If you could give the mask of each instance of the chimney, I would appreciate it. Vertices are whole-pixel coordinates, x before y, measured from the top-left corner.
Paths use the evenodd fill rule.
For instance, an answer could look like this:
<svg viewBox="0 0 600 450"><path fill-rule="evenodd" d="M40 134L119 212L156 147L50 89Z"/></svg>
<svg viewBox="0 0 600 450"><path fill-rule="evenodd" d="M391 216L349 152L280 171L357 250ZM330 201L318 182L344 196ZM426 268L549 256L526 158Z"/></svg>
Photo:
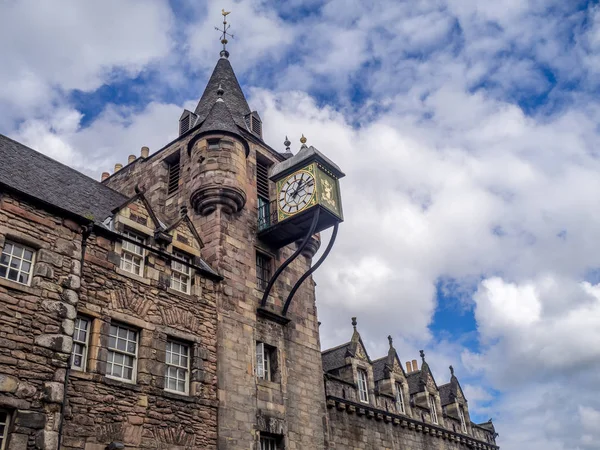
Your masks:
<svg viewBox="0 0 600 450"><path fill-rule="evenodd" d="M149 154L149 147L148 147L145 146L141 148L141 157L144 158L148 158Z"/></svg>
<svg viewBox="0 0 600 450"><path fill-rule="evenodd" d="M416 371L420 370L418 368L418 363L416 359L414 360L412 360L412 371Z"/></svg>
<svg viewBox="0 0 600 450"><path fill-rule="evenodd" d="M130 164L136 160L136 156L132 154L133 155L129 155L128 160L128 164Z"/></svg>
<svg viewBox="0 0 600 450"><path fill-rule="evenodd" d="M407 373L408 373L412 372L412 368L411 363L410 361L406 361L406 365Z"/></svg>
<svg viewBox="0 0 600 450"><path fill-rule="evenodd" d="M109 176L110 178L110 173L108 172L103 172L101 176L101 181L103 181L107 179Z"/></svg>
<svg viewBox="0 0 600 450"><path fill-rule="evenodd" d="M114 169L114 173L118 172L121 168L122 170L123 165L119 163L116 163Z"/></svg>

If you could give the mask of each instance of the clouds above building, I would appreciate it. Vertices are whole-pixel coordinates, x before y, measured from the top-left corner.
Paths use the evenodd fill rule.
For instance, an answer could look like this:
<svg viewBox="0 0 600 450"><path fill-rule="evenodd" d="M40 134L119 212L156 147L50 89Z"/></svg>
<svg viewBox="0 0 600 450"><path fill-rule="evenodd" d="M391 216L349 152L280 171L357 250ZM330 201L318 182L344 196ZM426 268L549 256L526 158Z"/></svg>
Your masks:
<svg viewBox="0 0 600 450"><path fill-rule="evenodd" d="M220 8L232 10L231 60L252 108L260 112L266 142L281 151L287 134L296 153L302 133L348 174L341 182L345 218L334 250L316 276L323 348L344 342L350 316L359 316L362 336L372 357L384 356L390 332L401 359L415 359L418 349L425 346L434 376L446 376L448 363L453 363L480 422L493 416L503 449L594 449L600 440L600 401L593 394L599 381L600 357L598 350L600 217L596 213L600 189L598 71L600 64L600 9L589 2L439 0L359 2L335 0L327 2L306 1L172 2L125 0L88 3L61 1L46 6L25 1L0 4L0 132L96 177L146 144L154 151L176 137L180 111L195 107L219 54Z"/></svg>

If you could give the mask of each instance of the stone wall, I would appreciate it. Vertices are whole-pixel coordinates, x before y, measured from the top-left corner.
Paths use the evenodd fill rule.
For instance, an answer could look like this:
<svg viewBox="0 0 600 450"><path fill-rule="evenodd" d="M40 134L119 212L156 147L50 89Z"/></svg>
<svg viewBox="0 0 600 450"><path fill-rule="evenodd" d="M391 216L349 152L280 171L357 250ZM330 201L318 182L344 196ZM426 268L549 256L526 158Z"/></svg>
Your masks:
<svg viewBox="0 0 600 450"><path fill-rule="evenodd" d="M445 426L431 423L428 413L421 416L420 409L412 405L412 416L398 413L392 399L379 395L372 396L369 404L359 402L355 384L326 375L327 429L329 448L348 449L362 449L377 450L381 449L424 450L465 450L475 448L489 450L497 450L493 434L481 427L476 426L467 434L455 432L448 416L444 417Z"/></svg>
<svg viewBox="0 0 600 450"><path fill-rule="evenodd" d="M72 336L80 288L81 228L76 222L45 211L4 192L0 205L0 250L7 240L25 245L36 251L31 282L28 286L0 278L0 408L8 410L11 421L8 450L42 449L51 450L56 449L67 363L72 347Z"/></svg>
<svg viewBox="0 0 600 450"><path fill-rule="evenodd" d="M217 418L216 373L216 325L215 282L196 275L192 295L177 293L161 282L161 274L168 273L168 263L160 256L149 251L146 257L146 276L142 278L125 273L118 268L118 256L114 253L115 243L106 236L94 234L89 238L85 258L79 313L93 320L88 366L85 372L71 371L68 395L68 405L64 444L65 449L102 449L113 440L125 443L133 448L161 448L178 449L201 448L216 449ZM112 320L133 327L140 332L137 366L137 379L134 384L106 377L108 330ZM190 387L189 396L164 391L165 351L167 336L186 343L192 348Z"/></svg>

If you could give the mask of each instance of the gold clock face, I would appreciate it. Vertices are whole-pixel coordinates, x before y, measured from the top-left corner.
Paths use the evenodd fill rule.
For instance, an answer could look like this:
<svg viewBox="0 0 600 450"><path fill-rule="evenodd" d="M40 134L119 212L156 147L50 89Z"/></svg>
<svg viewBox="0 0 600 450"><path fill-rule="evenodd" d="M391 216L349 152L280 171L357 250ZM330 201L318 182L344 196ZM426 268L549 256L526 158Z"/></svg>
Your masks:
<svg viewBox="0 0 600 450"><path fill-rule="evenodd" d="M306 208L311 202L315 194L315 180L314 175L306 171L299 171L288 177L282 184L278 199L280 209L287 214L294 214Z"/></svg>

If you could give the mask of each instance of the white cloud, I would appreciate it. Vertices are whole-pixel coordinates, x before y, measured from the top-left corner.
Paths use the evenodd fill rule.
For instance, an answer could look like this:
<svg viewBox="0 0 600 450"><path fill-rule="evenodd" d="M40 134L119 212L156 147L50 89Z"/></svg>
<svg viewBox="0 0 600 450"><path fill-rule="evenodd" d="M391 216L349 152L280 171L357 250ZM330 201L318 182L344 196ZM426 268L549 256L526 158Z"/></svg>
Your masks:
<svg viewBox="0 0 600 450"><path fill-rule="evenodd" d="M287 133L296 152L300 134L338 163L348 175L341 183L346 218L331 256L316 275L323 347L339 344L350 337L349 318L355 315L373 358L386 353L386 334L393 334L401 359L413 359L424 345L439 384L448 378L447 366L452 362L473 405L496 419L503 449L592 449L598 441L598 402L590 394L598 385L600 295L600 286L582 281L587 273L599 266L600 218L596 212L600 187L597 126L600 108L593 91L596 81L598 10L590 9L588 27L574 26L585 11L567 10L567 2L515 1L328 2L308 17L286 22L263 1L251 0L221 4L188 2L192 19L175 25L167 3L128 1L87 4L66 1L59 7L8 1L0 7L0 39L5 65L0 68L0 130L96 177L146 144L155 150L175 136L182 105L153 101L135 107L104 104L94 122L82 127L82 115L67 100L73 89L92 91L117 77L130 78L153 66L164 68L152 90L185 92L192 104L202 92L200 78L186 79L186 70L205 73L214 66L220 47L214 26L219 24L221 7L232 11L231 60L238 74L244 76L251 106L262 114L267 142L279 150ZM443 277L470 286L481 280L473 299L481 349L470 351L427 328L436 310L436 283ZM546 109L528 116L518 103L529 95L543 95L552 82L540 66L547 67L558 78ZM306 90L335 98L335 106L321 106ZM360 107L349 100L357 86L366 98ZM267 83L262 78L264 68L270 69Z"/></svg>

